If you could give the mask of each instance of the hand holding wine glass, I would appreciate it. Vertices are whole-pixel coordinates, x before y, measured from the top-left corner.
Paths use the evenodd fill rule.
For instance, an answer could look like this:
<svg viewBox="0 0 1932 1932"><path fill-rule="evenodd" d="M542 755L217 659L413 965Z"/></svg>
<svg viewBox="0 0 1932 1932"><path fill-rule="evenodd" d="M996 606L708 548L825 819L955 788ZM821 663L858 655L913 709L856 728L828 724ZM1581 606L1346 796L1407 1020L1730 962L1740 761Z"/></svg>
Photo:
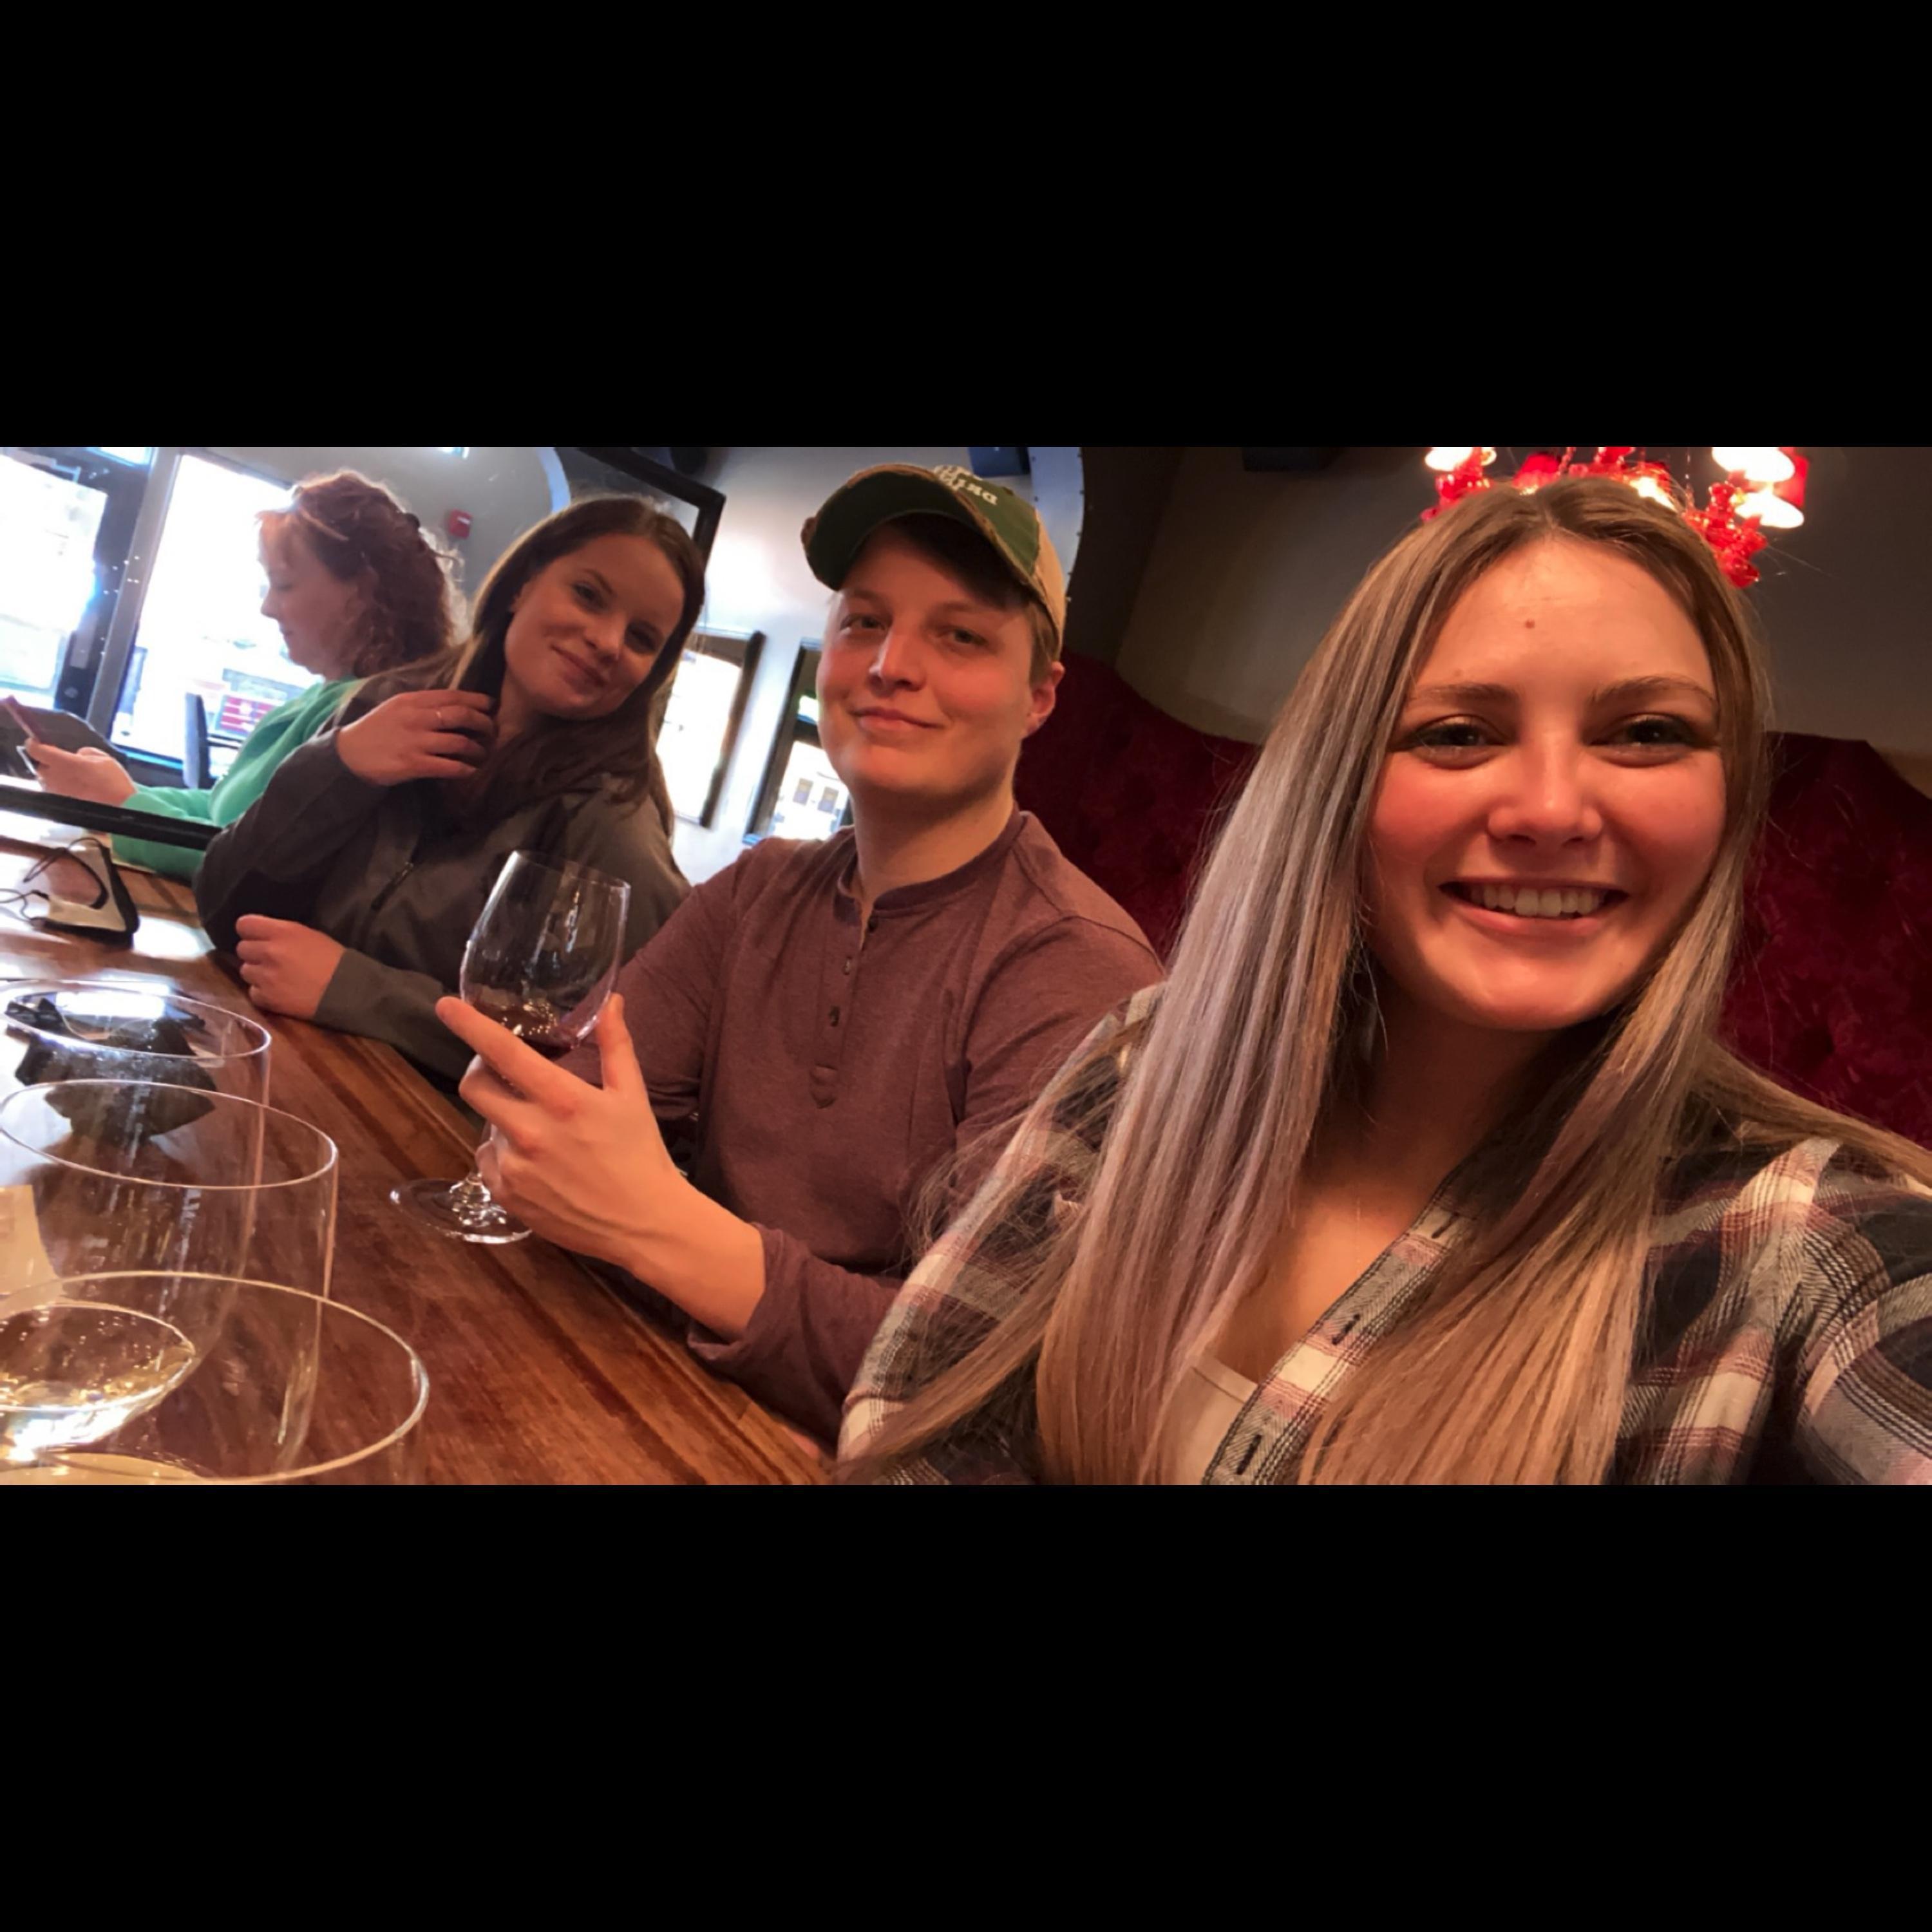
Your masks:
<svg viewBox="0 0 1932 1932"><path fill-rule="evenodd" d="M628 885L582 865L550 862L520 851L507 861L469 941L460 974L462 1000L550 1060L560 1059L588 1035L611 991L620 962L630 896ZM399 1186L391 1197L426 1225L452 1238L495 1244L521 1239L530 1232L493 1201L474 1168L468 1178L454 1185L424 1181Z"/></svg>
<svg viewBox="0 0 1932 1932"><path fill-rule="evenodd" d="M440 1002L439 1016L478 1054L462 1082L461 1096L494 1130L479 1154L479 1168L494 1197L543 1237L579 1255L613 1263L644 1279L665 1240L677 1246L693 1232L692 1208L704 1219L724 1212L701 1198L680 1173L665 1147L625 1018L622 996L614 994L602 1010L591 1036L601 1062L597 1084L565 1068L548 1065L520 1042L458 1000Z"/></svg>

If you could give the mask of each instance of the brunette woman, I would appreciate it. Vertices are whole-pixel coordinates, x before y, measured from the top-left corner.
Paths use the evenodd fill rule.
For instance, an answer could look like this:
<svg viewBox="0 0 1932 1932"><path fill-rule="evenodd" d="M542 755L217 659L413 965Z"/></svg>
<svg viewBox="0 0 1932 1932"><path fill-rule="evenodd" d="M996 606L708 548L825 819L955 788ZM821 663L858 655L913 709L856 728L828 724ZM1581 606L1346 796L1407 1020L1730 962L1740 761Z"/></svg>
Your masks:
<svg viewBox="0 0 1932 1932"><path fill-rule="evenodd" d="M236 951L251 998L260 1007L388 1041L432 1072L455 1078L470 1054L434 1018L435 1000L455 988L465 942L504 860L520 849L589 865L631 884L626 953L645 943L687 890L671 854L672 810L651 738L652 707L702 607L704 573L695 544L676 521L642 498L608 496L575 502L527 532L498 562L477 597L472 637L461 653L370 682L355 695L336 727L284 761L257 802L210 847L197 883L197 900L210 937Z"/></svg>

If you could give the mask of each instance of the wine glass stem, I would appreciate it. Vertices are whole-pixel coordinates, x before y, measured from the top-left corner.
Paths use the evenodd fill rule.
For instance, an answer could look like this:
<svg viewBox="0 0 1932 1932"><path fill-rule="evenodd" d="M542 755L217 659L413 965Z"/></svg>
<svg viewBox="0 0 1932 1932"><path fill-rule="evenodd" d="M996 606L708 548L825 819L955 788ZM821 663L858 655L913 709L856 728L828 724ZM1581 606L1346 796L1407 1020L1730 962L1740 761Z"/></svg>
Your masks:
<svg viewBox="0 0 1932 1932"><path fill-rule="evenodd" d="M494 1204L486 1185L482 1182L478 1169L473 1166L469 1174L462 1180L452 1185L450 1192L451 1208L460 1216L475 1216L489 1210Z"/></svg>

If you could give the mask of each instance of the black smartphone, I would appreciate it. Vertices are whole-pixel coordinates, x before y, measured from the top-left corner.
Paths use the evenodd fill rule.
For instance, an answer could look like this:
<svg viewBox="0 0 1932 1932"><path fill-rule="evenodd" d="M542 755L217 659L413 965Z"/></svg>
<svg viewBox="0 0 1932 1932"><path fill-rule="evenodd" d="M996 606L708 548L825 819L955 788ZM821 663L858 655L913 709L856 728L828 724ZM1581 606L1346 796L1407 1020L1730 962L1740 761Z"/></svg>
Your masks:
<svg viewBox="0 0 1932 1932"><path fill-rule="evenodd" d="M82 718L69 712L23 704L18 698L10 695L0 700L0 712L10 722L20 739L30 737L64 751L76 752L90 747L114 756L112 747Z"/></svg>

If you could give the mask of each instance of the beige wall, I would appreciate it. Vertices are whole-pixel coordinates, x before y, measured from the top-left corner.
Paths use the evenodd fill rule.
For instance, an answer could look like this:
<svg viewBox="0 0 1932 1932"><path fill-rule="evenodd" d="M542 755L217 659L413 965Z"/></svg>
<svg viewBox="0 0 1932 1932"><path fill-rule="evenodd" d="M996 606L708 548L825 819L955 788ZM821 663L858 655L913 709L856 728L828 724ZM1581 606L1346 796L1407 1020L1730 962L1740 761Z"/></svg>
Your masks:
<svg viewBox="0 0 1932 1932"><path fill-rule="evenodd" d="M1184 450L1116 662L1122 676L1163 710L1198 729L1254 741L1261 738L1328 622L1369 562L1401 533L1430 500L1418 451L1348 448L1330 470L1312 475L1244 472L1238 448L1197 446Z"/></svg>
<svg viewBox="0 0 1932 1932"><path fill-rule="evenodd" d="M1336 610L1373 558L1412 526L1431 499L1420 448L1348 448L1331 470L1310 476L1245 472L1237 448L1199 446L1184 451L1116 659L1121 674L1152 702L1198 728L1256 741L1265 730ZM1789 729L1870 741L1923 789L1932 790L1932 622L1917 561L1932 514L1932 448L1857 446L1814 449L1805 527L1774 539L1762 580L1750 593L1771 643L1781 723ZM1714 473L1706 456L1692 474L1701 488Z"/></svg>
<svg viewBox="0 0 1932 1932"><path fill-rule="evenodd" d="M1115 663L1142 586L1146 566L1184 450L1178 446L1086 446L1079 448L1084 494L1084 520L1076 567L1070 581L1066 652Z"/></svg>

